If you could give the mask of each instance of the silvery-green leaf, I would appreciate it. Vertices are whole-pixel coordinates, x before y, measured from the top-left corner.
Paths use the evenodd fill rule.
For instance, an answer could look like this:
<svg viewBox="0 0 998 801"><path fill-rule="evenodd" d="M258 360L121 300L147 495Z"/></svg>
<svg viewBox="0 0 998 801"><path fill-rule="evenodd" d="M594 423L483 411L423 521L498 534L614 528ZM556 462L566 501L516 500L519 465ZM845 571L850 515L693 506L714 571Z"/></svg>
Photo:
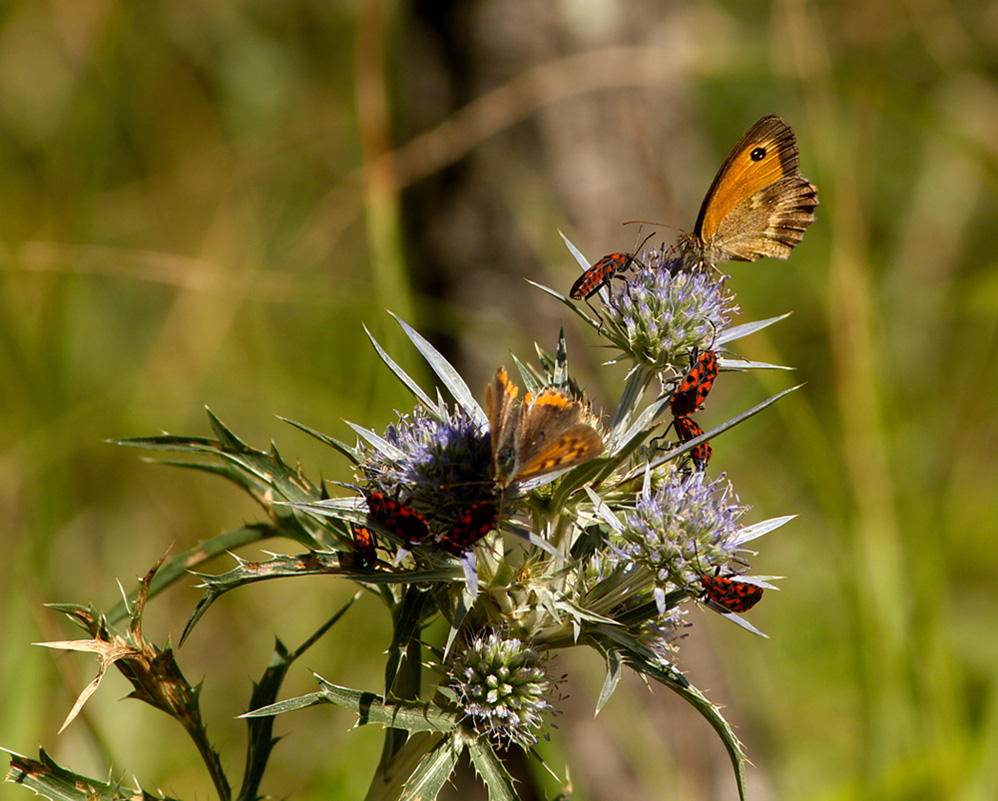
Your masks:
<svg viewBox="0 0 998 801"><path fill-rule="evenodd" d="M292 664L311 648L325 633L343 617L355 601L360 597L360 590L335 613L312 633L296 650L290 652L278 639L268 664L261 678L253 683L253 689L249 704L251 710L275 703L278 694ZM244 773L244 782L239 794L240 798L255 799L260 797L258 791L273 749L279 739L273 736L274 721L272 717L247 719L248 736L247 761Z"/></svg>
<svg viewBox="0 0 998 801"><path fill-rule="evenodd" d="M564 234L561 230L557 231L576 260L583 272L591 266L589 261Z"/></svg>
<svg viewBox="0 0 998 801"><path fill-rule="evenodd" d="M527 282L557 299L593 328L599 330L601 324L596 320L591 318L577 305L570 299L553 289L526 278Z"/></svg>
<svg viewBox="0 0 998 801"><path fill-rule="evenodd" d="M670 397L662 396L643 410L627 431L619 437L619 440L614 440L614 452L620 447L625 447L644 434L653 421L663 412L670 402Z"/></svg>
<svg viewBox="0 0 998 801"><path fill-rule="evenodd" d="M722 357L718 359L719 366L722 370L739 371L745 371L755 369L764 369L792 371L797 368L761 362L752 361L738 358L730 358Z"/></svg>
<svg viewBox="0 0 998 801"><path fill-rule="evenodd" d="M158 793L154 794L137 787L133 790L122 791L121 782L109 783L72 772L55 762L44 749L40 749L39 760L32 759L5 748L0 749L11 756L9 769L6 780L31 789L38 796L56 801L118 801L125 798L172 801L171 797Z"/></svg>
<svg viewBox="0 0 998 801"><path fill-rule="evenodd" d="M734 543L739 545L757 538L784 525L798 516L796 515L787 515L766 520L741 528L737 533Z"/></svg>
<svg viewBox="0 0 998 801"><path fill-rule="evenodd" d="M470 587L467 581L458 600L453 617L450 621L450 625L443 656L445 660L461 627L475 600L475 596L472 595ZM476 582L475 594L477 595L477 584Z"/></svg>
<svg viewBox="0 0 998 801"><path fill-rule="evenodd" d="M789 312L782 315L764 320L752 322L728 328L720 332L717 336L714 343L716 345L721 345L735 340L756 332L765 328L790 316Z"/></svg>
<svg viewBox="0 0 998 801"><path fill-rule="evenodd" d="M651 461L649 465L653 468L684 454L691 450L701 443L709 440L749 418L757 414L784 396L800 388L804 384L800 384L782 391L722 424L701 435L683 443L674 449Z"/></svg>
<svg viewBox="0 0 998 801"><path fill-rule="evenodd" d="M357 465L362 459L364 455L363 451L358 445L352 447L305 425L284 417L278 416L279 419L311 436L321 442L332 447L350 460L352 464Z"/></svg>
<svg viewBox="0 0 998 801"><path fill-rule="evenodd" d="M400 607L396 610L394 631L389 649L385 672L384 692L386 698L391 695L401 660L409 650L410 642L420 635L425 610L431 601L427 591L415 585L410 584L406 586Z"/></svg>
<svg viewBox="0 0 998 801"><path fill-rule="evenodd" d="M632 418L633 414L645 393L654 373L650 368L642 366L636 366L629 373L619 402L610 425L610 446L613 450L617 443L630 441L631 432L626 435L621 435L622 430ZM657 412L649 413L647 409L639 417L639 422L632 424L631 431L637 427L647 425Z"/></svg>
<svg viewBox="0 0 998 801"><path fill-rule="evenodd" d="M368 691L364 691L338 686L326 680L317 674L313 674L321 686L319 691L283 701L244 713L241 718L261 717L280 714L324 703L337 705L355 713L360 719L361 724L376 724L384 727L402 729L412 732L453 732L459 722L456 714L441 709L431 702L421 702L394 700L390 703Z"/></svg>
<svg viewBox="0 0 998 801"><path fill-rule="evenodd" d="M569 384L567 347L565 337L564 324L560 328L555 357L555 367L553 377L553 382L554 386L565 389Z"/></svg>
<svg viewBox="0 0 998 801"><path fill-rule="evenodd" d="M605 654L607 667L607 673L596 706L594 714L598 714L610 698L617 686L622 675L623 666L623 662L617 650L611 650Z"/></svg>
<svg viewBox="0 0 998 801"><path fill-rule="evenodd" d="M769 636L755 627L745 619L734 613L726 610L722 607L712 607L720 615L753 634L766 639L770 639ZM706 605L711 606L708 602Z"/></svg>
<svg viewBox="0 0 998 801"><path fill-rule="evenodd" d="M598 494L587 485L584 488L593 503L598 515L618 534L623 531L623 525L610 508L602 499Z"/></svg>
<svg viewBox="0 0 998 801"><path fill-rule="evenodd" d="M740 799L744 801L746 796L744 764L745 760L738 738L715 706L681 675L673 669L662 670L660 665L647 662L633 662L628 659L627 664L636 670L657 680L678 694L698 711L716 731L725 747L734 770Z"/></svg>
<svg viewBox="0 0 998 801"><path fill-rule="evenodd" d="M401 319L392 315L443 383L445 387L470 416L483 428L487 425L487 416L476 400L465 382L440 352L435 349L428 341Z"/></svg>
<svg viewBox="0 0 998 801"><path fill-rule="evenodd" d="M391 460L400 460L406 457L405 453L374 432L359 425L353 423L349 421L345 421L347 425L353 429L357 434L371 445L385 458Z"/></svg>
<svg viewBox="0 0 998 801"><path fill-rule="evenodd" d="M521 361L515 354L511 354L512 360L518 372L521 384L523 384L525 393L529 393L536 394L543 388L543 384L535 376L529 366Z"/></svg>
<svg viewBox="0 0 998 801"><path fill-rule="evenodd" d="M507 531L525 540L531 544L543 550L552 556L562 561L567 561L565 556L544 539L534 534L531 530L520 525L511 520L503 521L502 528L503 531Z"/></svg>
<svg viewBox="0 0 998 801"><path fill-rule="evenodd" d="M485 736L468 740L467 745L472 764L487 787L489 801L519 801L519 797L515 790L512 777L505 768L502 761L495 752L491 744Z"/></svg>
<svg viewBox="0 0 998 801"><path fill-rule="evenodd" d="M377 341L369 330L364 324L364 330L379 356L382 360L403 383L417 399L421 401L429 410L438 411L429 397L422 389L388 354Z"/></svg>
<svg viewBox="0 0 998 801"><path fill-rule="evenodd" d="M464 746L457 737L452 735L445 738L424 756L407 780L399 801L432 801L449 781L456 767Z"/></svg>

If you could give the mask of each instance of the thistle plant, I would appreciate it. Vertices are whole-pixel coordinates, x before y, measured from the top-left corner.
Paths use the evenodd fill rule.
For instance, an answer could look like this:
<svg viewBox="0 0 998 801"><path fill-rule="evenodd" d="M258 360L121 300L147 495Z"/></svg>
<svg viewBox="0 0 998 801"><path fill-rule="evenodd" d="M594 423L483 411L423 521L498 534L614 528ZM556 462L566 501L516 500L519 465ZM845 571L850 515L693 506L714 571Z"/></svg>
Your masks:
<svg viewBox="0 0 998 801"><path fill-rule="evenodd" d="M710 477L706 442L778 400L787 390L704 433L687 412L674 427L670 404L678 391L694 391L696 412L715 377L695 374L696 354L713 350L721 373L780 368L735 357L724 346L782 319L731 326L739 308L725 282L707 271L679 270L670 249L644 250L635 275L599 291L599 321L554 289L539 287L572 310L614 349L613 361L631 366L614 410L595 410L570 374L563 333L552 354L538 347L534 366L513 357L514 371L500 367L487 393L474 392L434 347L401 319L398 323L441 383L435 391L419 386L368 333L376 352L414 397L414 407L378 429L349 424L358 437L351 445L298 423L290 424L332 447L353 469L353 483L316 482L271 451L250 448L209 412L214 437L164 436L120 441L124 445L186 455L170 463L213 472L249 492L265 511L263 520L209 540L154 567L130 598L108 612L68 604L57 607L86 631L88 639L47 644L57 648L94 651L101 659L100 673L70 714L67 725L112 665L129 678L136 696L178 720L197 745L219 799L255 799L274 747L273 720L311 705L330 704L386 731L381 762L374 769L368 799L435 798L466 751L491 799L517 799L517 790L505 764L511 752L550 736L564 678L557 669L559 651L592 648L606 661L606 678L595 711L609 703L626 668L669 689L693 705L720 736L744 798L744 758L741 745L721 714L681 670L681 640L692 635L697 603L755 634L762 634L738 614L760 599L770 577L749 575L750 542L788 522L790 516L744 524L748 511L723 473ZM198 710L198 690L184 678L171 645L154 646L142 637L142 610L154 595L207 559L273 536L297 542L300 552L237 563L224 574L198 573L205 591L185 627L181 644L220 595L263 580L318 575L349 582L381 599L394 626L381 685L350 688L316 675L316 692L282 699L282 679L313 642L350 618L349 604L296 650L280 644L249 698L247 766L241 789L233 791ZM130 798L142 794L75 774L43 755L39 761L15 755L9 777L51 799ZM447 635L431 639L426 629L442 617ZM568 242L582 269L590 263Z"/></svg>

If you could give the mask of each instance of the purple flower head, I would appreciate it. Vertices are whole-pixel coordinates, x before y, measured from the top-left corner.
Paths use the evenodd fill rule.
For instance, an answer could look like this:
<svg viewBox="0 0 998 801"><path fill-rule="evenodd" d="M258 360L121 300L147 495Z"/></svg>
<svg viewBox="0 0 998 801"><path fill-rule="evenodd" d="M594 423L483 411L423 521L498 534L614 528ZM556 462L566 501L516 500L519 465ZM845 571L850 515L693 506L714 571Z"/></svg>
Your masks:
<svg viewBox="0 0 998 801"><path fill-rule="evenodd" d="M644 490L638 499L633 512L627 514L618 549L621 556L649 570L654 578L654 594L664 612L663 600L666 593L687 588L715 566L727 564L738 552L738 519L747 508L739 505L730 485L723 476L714 481L708 480L704 473L698 471L686 476L676 474L658 491Z"/></svg>
<svg viewBox="0 0 998 801"><path fill-rule="evenodd" d="M393 453L386 453L384 449L373 449L360 465L360 470L369 483L369 488L405 502L432 521L434 529L447 529L470 505L494 497L494 487L491 477L491 453L488 433L480 431L477 424L458 406L443 420L438 420L420 406L410 414L400 415L397 423L388 426L383 437L392 448Z"/></svg>
<svg viewBox="0 0 998 801"><path fill-rule="evenodd" d="M739 310L733 295L706 270L672 274L673 260L668 251L654 250L642 253L643 267L629 280L623 289L611 294L606 306L604 334L622 351L623 356L645 365L662 370L685 364L692 349L707 349Z"/></svg>

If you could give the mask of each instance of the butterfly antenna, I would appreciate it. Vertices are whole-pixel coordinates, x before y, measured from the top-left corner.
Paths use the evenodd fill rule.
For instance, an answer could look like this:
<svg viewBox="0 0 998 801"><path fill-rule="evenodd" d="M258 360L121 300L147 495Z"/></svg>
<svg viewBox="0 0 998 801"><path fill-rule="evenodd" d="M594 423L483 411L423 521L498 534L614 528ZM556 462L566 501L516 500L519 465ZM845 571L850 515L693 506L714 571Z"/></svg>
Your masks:
<svg viewBox="0 0 998 801"><path fill-rule="evenodd" d="M649 225L666 229L672 231L677 231L681 230L672 225L639 219L635 219L633 220L628 220L623 222L622 225L638 224L641 225Z"/></svg>

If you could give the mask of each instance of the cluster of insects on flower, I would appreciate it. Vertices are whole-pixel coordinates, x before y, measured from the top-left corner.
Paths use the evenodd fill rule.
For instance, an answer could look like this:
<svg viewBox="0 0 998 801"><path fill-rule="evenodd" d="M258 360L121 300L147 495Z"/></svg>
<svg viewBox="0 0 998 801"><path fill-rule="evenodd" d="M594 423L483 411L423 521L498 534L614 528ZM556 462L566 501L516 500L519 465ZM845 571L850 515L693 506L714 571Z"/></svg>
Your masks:
<svg viewBox="0 0 998 801"><path fill-rule="evenodd" d="M457 560L463 580L434 592L435 608L451 622L450 636L439 654L443 695L458 703L473 728L509 742L534 743L537 730L512 724L511 709L537 709L522 699L486 691L494 673L468 668L467 657L514 642L533 655L534 676L555 648L585 644L669 683L680 684L669 657L687 627L684 602L694 599L756 631L734 613L746 612L761 599L769 577L748 577L745 544L789 520L784 517L745 527L736 522L745 511L724 477L711 481L705 473L713 452L707 439L773 403L774 397L707 434L692 416L701 410L721 370L774 368L728 355L723 345L779 320L736 326L730 324L738 309L715 265L720 261L787 257L814 218L817 191L798 171L794 133L773 114L758 121L735 147L707 194L693 232L665 248L610 254L591 264L566 240L583 271L566 297L540 286L574 310L617 350L616 360L632 366L616 411L597 416L569 375L563 336L554 356L539 348L540 369L517 362L524 393L503 366L484 391L485 408L440 354L403 322L403 328L455 399L454 406L426 394L375 344L382 356L420 401L381 435L358 426L357 496L324 502L323 513L348 515L357 581L371 574L389 574L404 582L411 571L443 570ZM595 319L571 302L585 300ZM643 399L654 385L655 400L643 406Z"/></svg>
<svg viewBox="0 0 998 801"><path fill-rule="evenodd" d="M598 320L601 333L607 320L589 301L599 293L611 322L607 336L640 366L649 362L663 373L675 370L676 354L686 354L690 366L672 385L669 407L680 443L691 443L687 459L699 470L705 470L713 451L693 413L701 409L722 367L715 346L735 308L710 276L717 262L730 259L752 261L767 255L785 259L813 220L817 191L798 171L796 145L791 128L773 114L760 119L738 143L716 177L704 201L695 228L672 247L641 257L634 253L611 253L589 266L569 243L585 269L568 292L571 300L584 300ZM502 366L486 392L488 431L470 425L451 439L466 439L459 454L437 451L438 464L411 473L412 483L395 469L383 470L376 458L361 468L371 488L362 490L371 520L401 543L403 555L425 543L459 559L498 525L506 489L547 474L566 470L603 454L604 444L579 396L549 384L518 399L518 390ZM730 611L744 611L761 598L761 589L749 583L736 590L728 577L701 577L705 596ZM375 539L369 526L353 525L354 546L366 567L377 563ZM609 289L613 278L625 279L621 295L615 297ZM701 349L703 323L710 327L710 343ZM468 497L458 501L458 487L473 488ZM435 496L449 482L447 503ZM632 281L625 280L631 269L639 272ZM486 442L492 460L486 461Z"/></svg>
<svg viewBox="0 0 998 801"><path fill-rule="evenodd" d="M501 754L511 746L532 748L556 711L561 683L551 656L570 647L592 648L604 659L608 672L596 709L608 703L625 666L687 699L718 733L731 758L741 794L745 793L741 744L721 715L673 664L679 643L689 630L688 610L699 603L760 634L740 616L760 600L772 577L748 575L748 544L792 519L788 516L742 525L745 510L725 476L707 477L712 440L793 390L787 389L706 432L696 420L721 372L781 368L740 358L726 346L783 318L732 326L739 307L715 265L726 260L786 259L814 218L818 190L800 174L794 132L774 114L755 123L727 157L703 201L695 228L672 245L606 256L592 264L566 239L583 272L567 296L535 283L591 327L629 369L614 410L597 414L569 372L564 333L552 353L538 346L536 367L514 358L515 372L500 366L483 393L474 392L436 349L405 322L398 321L452 400L425 390L371 337L378 355L416 399L414 408L380 431L350 423L358 438L354 446L296 424L350 460L354 483L313 482L276 453L253 450L211 415L215 439L170 435L122 441L126 444L219 459L211 469L251 494L267 511L267 521L216 537L150 571L136 600L107 616L78 606L64 609L92 634L91 643L55 643L56 647L105 651L124 664L140 698L186 698L177 708L160 704L193 732L221 797L230 797L220 758L206 738L194 690L179 672L169 647L160 651L142 638L140 622L145 600L204 560L267 537L285 537L308 547L306 552L238 564L224 575L199 574L206 588L180 643L219 595L259 580L321 574L355 582L385 602L394 626L380 696L319 679L318 692L278 702L281 679L292 661L339 619L339 613L294 652L281 648L250 700L247 781L239 797L254 797L275 740L269 735L274 715L332 702L387 730L373 798L434 798L466 752L493 799L518 798ZM41 777L50 766L18 757L20 771ZM110 622L132 616L130 633L116 633ZM204 462L171 462L202 470ZM446 635L431 627L442 618ZM171 672L148 669L168 662Z"/></svg>

